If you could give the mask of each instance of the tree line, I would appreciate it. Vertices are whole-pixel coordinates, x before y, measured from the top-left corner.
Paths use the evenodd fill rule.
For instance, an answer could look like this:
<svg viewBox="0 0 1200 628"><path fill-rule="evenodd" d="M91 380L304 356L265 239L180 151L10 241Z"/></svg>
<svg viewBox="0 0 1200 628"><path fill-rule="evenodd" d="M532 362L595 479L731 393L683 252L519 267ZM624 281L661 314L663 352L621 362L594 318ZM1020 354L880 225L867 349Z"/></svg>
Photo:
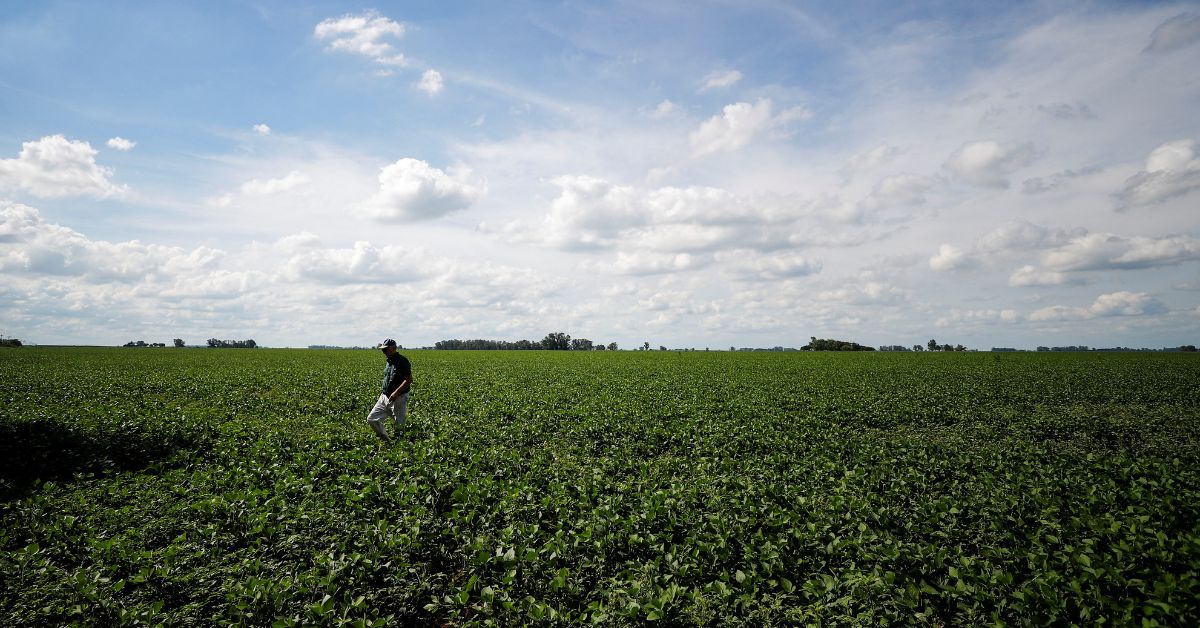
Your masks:
<svg viewBox="0 0 1200 628"><path fill-rule="evenodd" d="M801 347L800 351L875 351L874 347L862 345L856 342L846 341L831 339L819 339L815 337L810 337L810 343Z"/></svg>
<svg viewBox="0 0 1200 628"><path fill-rule="evenodd" d="M564 332L553 332L548 334L541 341L525 340L510 341L498 340L476 339L469 340L451 339L436 342L433 348L445 350L571 350L578 351L609 350L614 351L618 350L618 345L615 341L607 344L597 343L585 338L573 338Z"/></svg>
<svg viewBox="0 0 1200 628"><path fill-rule="evenodd" d="M213 338L207 340L207 347L212 348L256 348L257 346L256 342L252 339L242 340L224 340Z"/></svg>

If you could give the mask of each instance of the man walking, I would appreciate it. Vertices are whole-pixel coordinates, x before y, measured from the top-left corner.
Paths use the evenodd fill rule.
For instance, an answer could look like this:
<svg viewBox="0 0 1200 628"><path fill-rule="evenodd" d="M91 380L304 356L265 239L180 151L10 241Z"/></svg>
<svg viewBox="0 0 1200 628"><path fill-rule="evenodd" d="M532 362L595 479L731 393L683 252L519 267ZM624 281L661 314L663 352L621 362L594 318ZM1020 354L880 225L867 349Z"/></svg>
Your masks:
<svg viewBox="0 0 1200 628"><path fill-rule="evenodd" d="M377 347L383 351L387 358L380 396L366 419L373 429L385 441L390 439L383 423L386 417L391 416L394 427L393 437L397 437L406 420L406 406L412 382L412 371L410 361L398 353L395 340L389 338L381 342Z"/></svg>

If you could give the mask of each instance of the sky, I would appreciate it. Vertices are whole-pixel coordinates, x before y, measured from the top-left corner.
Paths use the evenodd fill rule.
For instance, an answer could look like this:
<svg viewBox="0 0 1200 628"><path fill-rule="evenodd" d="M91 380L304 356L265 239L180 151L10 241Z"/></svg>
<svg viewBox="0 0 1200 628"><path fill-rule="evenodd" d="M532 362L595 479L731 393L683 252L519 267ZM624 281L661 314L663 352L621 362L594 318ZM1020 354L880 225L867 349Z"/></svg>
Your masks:
<svg viewBox="0 0 1200 628"><path fill-rule="evenodd" d="M36 344L111 344L253 338L263 346L371 345L388 336L412 348L451 338L534 339L559 331L623 348L799 347L815 336L872 345L961 344L971 348L1083 345L1160 348L1200 341L1200 2L790 3L781 0L614 2L76 2L0 3L0 334Z"/></svg>

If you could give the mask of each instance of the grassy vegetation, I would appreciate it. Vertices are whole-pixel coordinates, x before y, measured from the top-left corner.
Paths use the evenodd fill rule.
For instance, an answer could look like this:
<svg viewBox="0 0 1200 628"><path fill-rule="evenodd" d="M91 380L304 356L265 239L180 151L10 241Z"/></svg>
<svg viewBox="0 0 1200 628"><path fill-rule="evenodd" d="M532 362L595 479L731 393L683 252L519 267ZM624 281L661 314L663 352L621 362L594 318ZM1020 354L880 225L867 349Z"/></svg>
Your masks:
<svg viewBox="0 0 1200 628"><path fill-rule="evenodd" d="M397 443L381 444L362 420L375 399L383 361L378 351L158 350L24 348L0 355L0 623L165 624L636 624L657 620L686 625L1095 623L1200 624L1200 360L1188 354L886 354L405 351L416 371L408 431Z"/></svg>

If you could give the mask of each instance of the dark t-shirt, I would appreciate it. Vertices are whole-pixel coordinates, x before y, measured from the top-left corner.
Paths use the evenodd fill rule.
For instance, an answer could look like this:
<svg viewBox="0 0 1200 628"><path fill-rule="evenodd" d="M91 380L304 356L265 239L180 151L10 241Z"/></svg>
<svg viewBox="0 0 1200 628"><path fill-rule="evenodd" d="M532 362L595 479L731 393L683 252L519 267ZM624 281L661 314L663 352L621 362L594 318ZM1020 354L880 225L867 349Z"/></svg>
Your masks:
<svg viewBox="0 0 1200 628"><path fill-rule="evenodd" d="M397 352L388 358L381 389L382 393L389 395L396 390L411 372L411 365L408 359Z"/></svg>

